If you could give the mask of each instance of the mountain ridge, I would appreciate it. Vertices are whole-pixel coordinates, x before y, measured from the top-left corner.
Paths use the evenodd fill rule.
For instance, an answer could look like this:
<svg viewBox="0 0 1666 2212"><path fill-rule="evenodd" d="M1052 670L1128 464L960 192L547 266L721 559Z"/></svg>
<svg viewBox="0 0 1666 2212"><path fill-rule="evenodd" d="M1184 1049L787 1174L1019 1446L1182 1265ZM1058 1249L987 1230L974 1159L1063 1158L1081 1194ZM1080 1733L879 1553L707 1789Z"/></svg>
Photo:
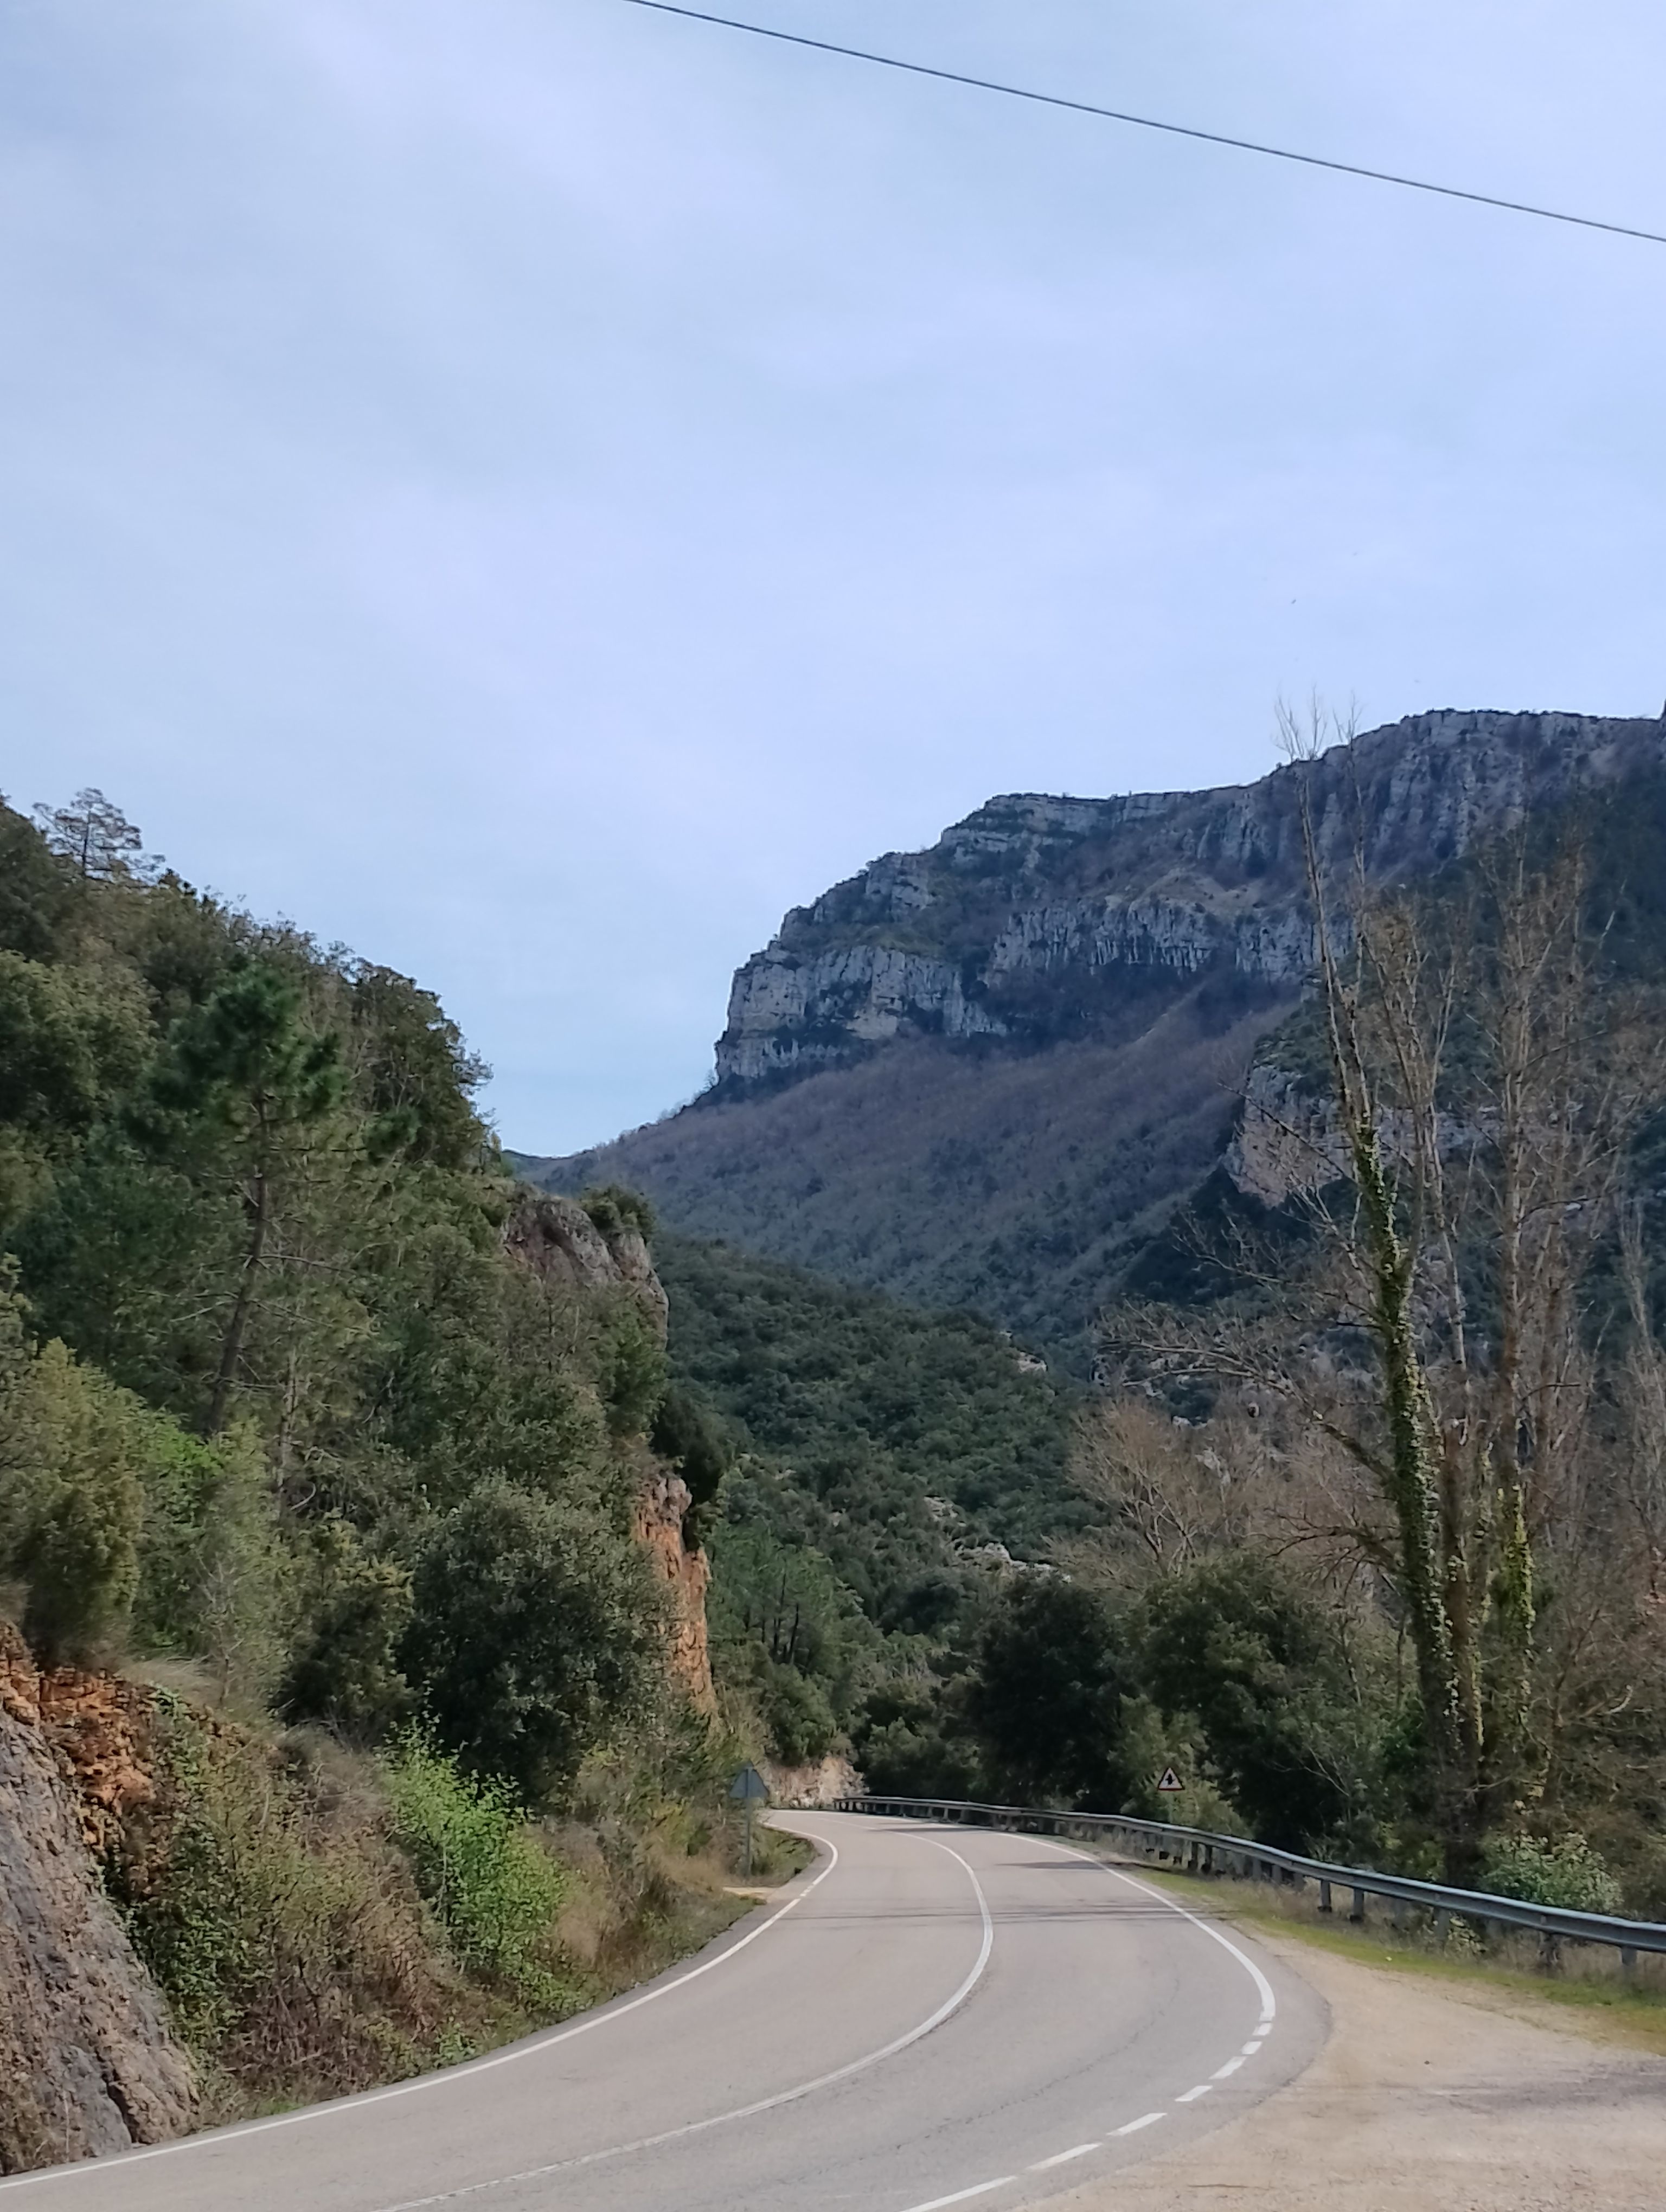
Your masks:
<svg viewBox="0 0 1666 2212"><path fill-rule="evenodd" d="M554 1190L615 1180L641 1187L671 1225L929 1304L972 1306L1084 1363L1091 1316L1129 1254L1223 1158L1260 1042L1296 1006L1313 957L1300 836L1304 781L1322 866L1340 884L1359 863L1374 886L1436 874L1511 822L1666 769L1663 719L1441 709L1387 725L1248 784L1097 799L1021 793L992 799L921 853L888 854L786 917L773 939L737 970L709 1090L674 1115L586 1152L548 1160L514 1156L523 1175Z"/></svg>

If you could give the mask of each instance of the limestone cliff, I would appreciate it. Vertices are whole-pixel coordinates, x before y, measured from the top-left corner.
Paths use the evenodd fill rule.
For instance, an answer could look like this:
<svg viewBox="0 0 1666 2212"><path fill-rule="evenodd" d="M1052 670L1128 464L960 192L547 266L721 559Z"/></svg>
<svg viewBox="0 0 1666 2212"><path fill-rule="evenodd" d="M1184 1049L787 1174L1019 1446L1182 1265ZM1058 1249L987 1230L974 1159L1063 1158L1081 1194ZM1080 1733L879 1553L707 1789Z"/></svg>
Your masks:
<svg viewBox="0 0 1666 2212"><path fill-rule="evenodd" d="M633 1223L619 1220L602 1228L582 1206L569 1198L526 1193L513 1212L504 1230L507 1247L544 1279L587 1297L626 1297L635 1301L663 1346L668 1328L669 1301L653 1266L648 1243ZM704 1604L710 1571L704 1552L689 1535L690 1492L676 1472L639 1443L635 1450L635 1527L665 1585L671 1629L669 1662L674 1678L703 1709L715 1710Z"/></svg>
<svg viewBox="0 0 1666 2212"><path fill-rule="evenodd" d="M911 1034L1036 1042L1114 1012L1119 985L1183 984L1213 969L1279 990L1296 988L1312 961L1311 928L1304 910L1298 771L1284 767L1248 787L1092 799L1015 794L993 799L921 854L888 854L785 920L776 937L736 974L715 1063L720 1085L740 1085L847 1061L872 1046ZM1521 813L1666 761L1666 726L1652 720L1444 712L1407 719L1332 750L1310 772L1318 842L1333 866L1348 867L1358 848L1374 881L1432 869Z"/></svg>
<svg viewBox="0 0 1666 2212"><path fill-rule="evenodd" d="M1135 1254L1232 1148L1231 1171L1262 1196L1289 1190L1320 1130L1304 1126L1310 1105L1264 1087L1238 1112L1266 1038L1296 1006L1311 963L1297 770L1280 767L1254 783L1209 791L1086 799L1021 794L994 799L921 853L888 854L786 918L774 939L737 972L710 1091L678 1115L574 1158L520 1161L521 1171L556 1189L616 1181L643 1189L671 1224L932 1304L974 1306L1085 1371L1092 1316ZM1438 870L1516 817L1666 768L1666 722L1562 714L1438 712L1368 732L1305 769L1324 866L1386 885Z"/></svg>
<svg viewBox="0 0 1666 2212"><path fill-rule="evenodd" d="M0 2173L119 2150L173 2136L190 2124L194 2094L190 2063L170 2032L161 1996L135 1955L120 1922L100 1884L89 1844L102 1845L110 1826L150 1788L138 1747L144 1693L104 1678L64 1672L41 1679L15 1632L0 1622Z"/></svg>

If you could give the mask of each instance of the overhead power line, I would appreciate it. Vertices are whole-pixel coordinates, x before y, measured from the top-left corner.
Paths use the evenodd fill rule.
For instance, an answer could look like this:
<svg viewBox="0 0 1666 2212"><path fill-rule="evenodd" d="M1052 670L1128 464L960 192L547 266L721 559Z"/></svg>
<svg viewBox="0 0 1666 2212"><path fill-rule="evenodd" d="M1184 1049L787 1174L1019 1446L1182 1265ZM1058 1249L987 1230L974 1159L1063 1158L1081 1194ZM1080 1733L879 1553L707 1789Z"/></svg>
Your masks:
<svg viewBox="0 0 1666 2212"><path fill-rule="evenodd" d="M808 49L1155 131L1544 220L1665 246L1666 234L1201 129L877 52L673 3L673 0L628 0L628 3Z"/></svg>

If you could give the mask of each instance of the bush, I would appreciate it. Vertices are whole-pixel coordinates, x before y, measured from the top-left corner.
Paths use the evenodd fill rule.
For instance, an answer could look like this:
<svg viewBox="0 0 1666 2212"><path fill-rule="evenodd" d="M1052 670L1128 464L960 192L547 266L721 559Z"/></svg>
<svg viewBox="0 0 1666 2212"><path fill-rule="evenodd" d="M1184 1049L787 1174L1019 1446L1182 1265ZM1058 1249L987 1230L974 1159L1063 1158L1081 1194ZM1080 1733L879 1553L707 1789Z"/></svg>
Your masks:
<svg viewBox="0 0 1666 2212"><path fill-rule="evenodd" d="M825 1757L840 1735L836 1720L823 1686L790 1665L765 1662L759 1686L759 1703L774 1755L788 1766L802 1765Z"/></svg>
<svg viewBox="0 0 1666 2212"><path fill-rule="evenodd" d="M416 1567L412 1623L401 1650L404 1671L423 1693L438 1735L471 1771L506 1778L528 1802L553 1795L569 1781L587 1753L640 1713L660 1677L662 1642L646 1556L628 1535L582 1508L563 1506L501 1481L488 1482L444 1520Z"/></svg>
<svg viewBox="0 0 1666 2212"><path fill-rule="evenodd" d="M455 1760L419 1734L411 1734L383 1765L393 1810L393 1833L410 1860L420 1891L439 1917L460 1960L506 1983L524 2001L547 2010L561 2002L568 1989L550 1968L551 1930L567 1886L562 1873L521 1819L512 1791L502 1783L463 1774Z"/></svg>
<svg viewBox="0 0 1666 2212"><path fill-rule="evenodd" d="M137 1584L144 1499L138 1471L147 1414L139 1403L52 1340L31 1355L24 1347L15 1303L9 1298L0 1319L7 1334L0 1369L0 1419L6 1431L6 1498L0 1520L0 1571L17 1574L27 1589L24 1626L30 1640L49 1662L94 1656L125 1631Z"/></svg>
<svg viewBox="0 0 1666 2212"><path fill-rule="evenodd" d="M471 2004L429 1938L410 1872L383 1836L385 1809L372 1771L347 1763L326 1776L279 1760L271 1747L161 1697L155 1739L159 1800L130 1829L106 1873L138 1952L166 1994L175 2027L207 2068L204 2121L241 2114L252 2100L277 2094L292 2102L352 2091L430 2063L459 2004Z"/></svg>
<svg viewBox="0 0 1666 2212"><path fill-rule="evenodd" d="M411 1705L409 1686L396 1662L397 1648L412 1614L411 1577L394 1563L368 1553L353 1526L331 1516L313 1528L301 1628L296 1637L280 1695L280 1706L292 1718L317 1718L349 1740L372 1741L404 1717Z"/></svg>
<svg viewBox="0 0 1666 2212"><path fill-rule="evenodd" d="M650 1201L641 1194L620 1185L611 1184L587 1189L581 1194L579 1203L605 1238L633 1230L646 1240L652 1240L655 1231L655 1217Z"/></svg>
<svg viewBox="0 0 1666 2212"><path fill-rule="evenodd" d="M1486 1846L1483 1861L1483 1886L1493 1893L1545 1905L1603 1914L1618 1914L1623 1903L1620 1886L1582 1833L1569 1833L1553 1844L1525 1835L1495 1838Z"/></svg>
<svg viewBox="0 0 1666 2212"><path fill-rule="evenodd" d="M1123 1699L1133 1686L1121 1633L1107 1607L1094 1593L1059 1576L1024 1578L1011 1588L983 1636L965 1696L967 1717L983 1748L994 1784L1018 1803L1061 1799L1085 1808L1122 1809L1131 1782L1121 1751Z"/></svg>
<svg viewBox="0 0 1666 2212"><path fill-rule="evenodd" d="M1166 1715L1195 1715L1201 1725L1211 1762L1259 1839L1297 1852L1309 1850L1359 1819L1366 1796L1366 1764L1359 1708L1349 1698L1331 1624L1320 1609L1273 1564L1250 1553L1217 1557L1153 1586L1144 1604L1140 1670L1146 1689Z"/></svg>

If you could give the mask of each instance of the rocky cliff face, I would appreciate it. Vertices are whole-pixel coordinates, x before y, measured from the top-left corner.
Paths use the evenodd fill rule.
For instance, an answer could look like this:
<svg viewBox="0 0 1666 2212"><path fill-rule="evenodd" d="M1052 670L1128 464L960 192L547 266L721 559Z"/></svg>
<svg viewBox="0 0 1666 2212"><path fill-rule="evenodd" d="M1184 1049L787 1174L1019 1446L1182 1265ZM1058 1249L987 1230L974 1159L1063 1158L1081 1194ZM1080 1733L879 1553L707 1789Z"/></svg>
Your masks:
<svg viewBox="0 0 1666 2212"><path fill-rule="evenodd" d="M1241 1187L1272 1201L1311 1175L1327 1139L1309 1102L1254 1071L1262 1042L1296 1005L1311 963L1298 799L1305 777L1324 866L1387 885L1438 869L1516 817L1666 766L1666 725L1658 720L1442 711L1376 729L1299 771L1284 767L1243 787L1097 799L1023 795L994 799L921 853L888 855L786 918L775 939L736 975L712 1091L678 1115L582 1156L520 1164L550 1189L615 1180L644 1189L671 1224L933 1304L974 1306L1085 1370L1091 1319L1125 1265L1224 1157Z"/></svg>
<svg viewBox="0 0 1666 2212"><path fill-rule="evenodd" d="M1408 719L1335 749L1305 772L1283 767L1254 784L1195 793L1143 794L1100 800L1018 795L994 799L922 854L889 854L786 919L775 939L737 972L715 1062L720 1085L728 1089L848 1062L876 1045L911 1035L1041 1042L1125 1015L1130 992L1155 1005L1211 972L1280 993L1297 989L1313 958L1310 927L1303 908L1298 777L1308 775L1319 845L1333 869L1347 870L1358 850L1373 881L1431 871L1521 814L1666 760L1666 727L1658 720L1447 712Z"/></svg>
<svg viewBox="0 0 1666 2212"><path fill-rule="evenodd" d="M635 1225L622 1222L604 1231L579 1205L564 1197L528 1195L514 1211L504 1230L507 1247L543 1279L585 1296L624 1296L635 1301L663 1345L667 1334L669 1306L645 1240ZM710 1567L702 1549L688 1540L690 1493L678 1475L643 1447L639 1453L634 1516L636 1536L648 1552L666 1587L671 1620L670 1665L674 1677L703 1709L715 1710L705 1607Z"/></svg>
<svg viewBox="0 0 1666 2212"><path fill-rule="evenodd" d="M135 1956L119 1917L100 1885L91 1850L149 1787L137 1739L144 1694L127 1686L64 1670L42 1680L14 1630L0 1623L0 2173L119 2150L174 2136L190 2124L194 2094L189 2060L169 2031L161 1996Z"/></svg>

